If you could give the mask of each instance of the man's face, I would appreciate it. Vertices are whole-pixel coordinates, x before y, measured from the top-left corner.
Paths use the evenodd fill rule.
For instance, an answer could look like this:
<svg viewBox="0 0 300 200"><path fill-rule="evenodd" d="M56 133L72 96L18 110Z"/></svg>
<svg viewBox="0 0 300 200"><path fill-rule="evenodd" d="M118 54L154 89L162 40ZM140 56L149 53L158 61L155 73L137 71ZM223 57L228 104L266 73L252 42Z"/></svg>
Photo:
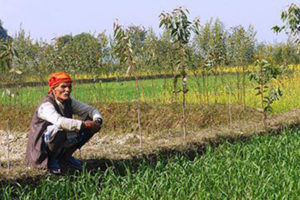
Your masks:
<svg viewBox="0 0 300 200"><path fill-rule="evenodd" d="M72 83L68 82L62 82L64 83L60 83L57 87L54 88L53 93L56 99L57 99L62 102L67 100L71 97L70 96L72 89Z"/></svg>

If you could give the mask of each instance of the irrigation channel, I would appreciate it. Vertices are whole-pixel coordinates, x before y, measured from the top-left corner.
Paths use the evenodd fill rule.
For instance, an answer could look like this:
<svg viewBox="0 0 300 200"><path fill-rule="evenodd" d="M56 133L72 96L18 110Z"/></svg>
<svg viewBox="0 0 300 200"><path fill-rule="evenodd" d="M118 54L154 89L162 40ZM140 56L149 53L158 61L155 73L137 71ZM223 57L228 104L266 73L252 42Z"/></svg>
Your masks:
<svg viewBox="0 0 300 200"><path fill-rule="evenodd" d="M223 137L205 146L196 146L188 151L182 152L175 150L163 152L144 158L112 161L108 160L98 160L98 166L95 161L93 166L89 166L79 173L72 173L59 177L49 176L32 179L16 180L9 183L1 183L1 199L63 199L67 198L84 199L225 199L298 199L300 195L300 176L299 172L300 152L300 131L299 127L288 128L263 135L254 135L250 137L239 137L234 139L229 137Z"/></svg>

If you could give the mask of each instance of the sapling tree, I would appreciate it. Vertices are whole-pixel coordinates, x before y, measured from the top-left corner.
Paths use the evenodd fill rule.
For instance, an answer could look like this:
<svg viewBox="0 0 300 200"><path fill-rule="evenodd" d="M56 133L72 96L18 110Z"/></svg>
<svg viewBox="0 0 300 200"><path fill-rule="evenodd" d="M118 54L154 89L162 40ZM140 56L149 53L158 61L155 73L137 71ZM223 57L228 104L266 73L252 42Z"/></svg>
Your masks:
<svg viewBox="0 0 300 200"><path fill-rule="evenodd" d="M259 68L255 71L251 72L249 76L250 80L254 80L258 85L255 88L256 92L257 90L256 96L260 96L260 101L259 101L261 109L261 111L263 114L263 118L262 118L264 125L266 125L267 113L272 111L272 109L271 105L274 101L279 100L279 97L282 96L282 92L279 87L275 88L271 88L269 82L273 79L277 79L281 72L280 68L275 66L271 64L266 60L262 59L264 60L258 60L257 59L256 64Z"/></svg>
<svg viewBox="0 0 300 200"><path fill-rule="evenodd" d="M241 75L239 70L236 71L237 82L237 91L238 99L243 105L243 110L245 110L246 102L246 83L247 65L251 63L254 53L255 41L254 37L255 33L252 27L250 25L247 31L243 26L232 27L232 31L228 40L229 44L229 46L228 50L229 56L234 64L238 66L242 66L242 73Z"/></svg>
<svg viewBox="0 0 300 200"><path fill-rule="evenodd" d="M189 60L189 64L191 71L194 77L197 88L197 93L200 106L201 104L202 106L202 95L200 77L200 71L202 65L203 67L203 60L201 56L199 54L199 50L197 45L195 41L194 40L188 52Z"/></svg>
<svg viewBox="0 0 300 200"><path fill-rule="evenodd" d="M214 87L215 103L219 102L218 101L217 95L217 91L219 87L217 83L219 76L221 79L223 85L224 83L224 79L221 66L224 65L226 58L226 43L225 41L226 37L226 33L224 27L224 25L217 19L214 24L212 28L212 32L210 40L210 44L211 48L210 56L213 61L214 65L213 64L214 82Z"/></svg>
<svg viewBox="0 0 300 200"><path fill-rule="evenodd" d="M114 37L116 41L116 43L114 47L114 51L115 55L119 58L121 64L125 64L127 67L127 75L131 75L136 69L136 63L132 46L132 41L129 35L128 34L129 32L124 29L118 22L114 22ZM140 139L140 146L142 146L142 132L141 121L140 100L140 88L138 78L136 73L134 73L136 86L137 94L137 103L138 123Z"/></svg>
<svg viewBox="0 0 300 200"><path fill-rule="evenodd" d="M0 59L2 62L3 68L10 69L16 66L14 64L15 57L18 57L18 54L14 46L14 42L9 39L7 39L5 40L0 42Z"/></svg>
<svg viewBox="0 0 300 200"><path fill-rule="evenodd" d="M11 78L11 82L16 83L19 78L18 75L22 74L23 73L19 70L18 70L15 64L15 63L18 59L18 54L14 46L14 44L12 40L6 39L7 40L2 43L0 43L0 60L3 60L5 65L2 67L4 67L4 71L9 71L9 73L7 77ZM10 154L11 146L10 148L11 136L11 130L10 119L8 119L7 122L6 140L7 158L7 165L8 171L10 168ZM15 99L15 95L19 94L18 93L15 88L13 89L6 89L3 93L2 95L7 95L9 98L9 103L11 104L13 99ZM12 110L9 111L12 112Z"/></svg>
<svg viewBox="0 0 300 200"><path fill-rule="evenodd" d="M18 61L18 53L14 45L14 44L13 40L8 39L1 43L0 44L0 61L1 59L4 63L3 67L2 65L4 71L8 72L10 73L6 73L6 75L7 81L8 81L15 84L15 83L19 82L21 77L19 76L23 73L17 68L16 62ZM3 94L8 96L10 100L10 104L12 100L18 93L18 92L15 88L13 89L6 89Z"/></svg>
<svg viewBox="0 0 300 200"><path fill-rule="evenodd" d="M184 139L186 136L186 122L185 109L186 103L185 96L188 91L187 86L187 61L186 50L192 31L198 30L199 23L193 23L189 20L187 16L188 10L180 7L175 9L174 9L172 13L164 13L164 12L160 14L160 23L159 27L163 27L171 32L171 36L174 42L177 46L179 53L179 57L177 61L179 73L179 75L174 75L176 80L180 74L182 81L182 89L173 92L182 92L182 97L183 119L183 125Z"/></svg>
<svg viewBox="0 0 300 200"><path fill-rule="evenodd" d="M147 34L144 41L144 45L142 47L142 51L143 49L142 55L143 59L141 59L141 62L140 62L142 66L147 66L146 70L147 74L157 74L158 70L157 69L160 62L159 63L158 54L158 39L152 29L147 30ZM151 82L151 86L152 96L155 96L155 93L154 82L152 78Z"/></svg>
<svg viewBox="0 0 300 200"><path fill-rule="evenodd" d="M200 28L199 22L195 21L198 23L198 30L194 32L196 33L195 35L194 42L197 48L197 56L202 58L201 72L203 89L204 96L202 101L207 103L205 104L209 104L209 91L208 86L209 88L208 82L209 84L208 78L211 73L212 73L214 62L212 58L211 57L211 51L210 38L212 38L212 33L211 29L212 25L211 26L212 21L210 20L209 22L205 24Z"/></svg>
<svg viewBox="0 0 300 200"><path fill-rule="evenodd" d="M204 90L205 88L206 104L209 105L210 103L210 99L209 82L209 77L213 72L214 60L210 57L208 57L208 59L207 57L203 66L202 78L203 84Z"/></svg>
<svg viewBox="0 0 300 200"><path fill-rule="evenodd" d="M180 57L179 56L175 46L173 42L172 43L172 39L170 30L166 29L165 29L162 34L159 40L158 41L158 52L157 56L159 63L159 68L162 73L169 72L171 72L172 76L176 76L176 58ZM168 77L164 76L164 82L163 87L164 91L167 91L167 78Z"/></svg>
<svg viewBox="0 0 300 200"><path fill-rule="evenodd" d="M272 28L273 31L277 33L284 31L286 31L287 34L291 34L295 42L298 46L298 53L300 53L300 7L297 5L293 3L287 8L287 9L281 12L281 18L284 23L284 25L282 26L277 26L277 25Z"/></svg>
<svg viewBox="0 0 300 200"><path fill-rule="evenodd" d="M101 72L107 76L105 77L109 77L109 73L110 73L109 69L108 62L110 58L109 53L109 42L108 38L105 33L106 32L101 32L103 33L99 33L97 37L99 45L99 54L100 54L97 59L98 67Z"/></svg>

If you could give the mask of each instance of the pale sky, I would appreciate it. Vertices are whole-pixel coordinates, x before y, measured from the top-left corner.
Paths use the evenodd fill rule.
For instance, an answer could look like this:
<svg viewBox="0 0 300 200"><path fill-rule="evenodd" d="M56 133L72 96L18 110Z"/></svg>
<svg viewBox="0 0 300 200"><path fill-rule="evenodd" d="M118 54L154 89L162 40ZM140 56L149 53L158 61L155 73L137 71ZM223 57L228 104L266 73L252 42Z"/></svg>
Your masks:
<svg viewBox="0 0 300 200"><path fill-rule="evenodd" d="M22 27L33 39L40 40L41 38L49 42L52 38L68 34L75 35L84 32L88 32L97 34L105 30L108 34L112 35L113 27L113 23L117 18L120 24L127 26L130 25L143 25L145 28L152 27L157 34L161 32L159 28L159 14L163 11L170 12L175 8L182 6L186 8L190 11L189 19L192 20L196 17L199 17L202 24L206 22L211 18L215 19L218 18L225 24L226 29L239 25L246 27L251 24L257 32L256 38L261 42L278 42L286 40L285 34L277 35L271 31L271 27L275 25L281 25L280 12L293 2L299 5L300 0L295 1L285 0L108 0L104 1L98 0L17 0L0 0L0 19L3 23L3 27L8 30L8 34L13 36Z"/></svg>

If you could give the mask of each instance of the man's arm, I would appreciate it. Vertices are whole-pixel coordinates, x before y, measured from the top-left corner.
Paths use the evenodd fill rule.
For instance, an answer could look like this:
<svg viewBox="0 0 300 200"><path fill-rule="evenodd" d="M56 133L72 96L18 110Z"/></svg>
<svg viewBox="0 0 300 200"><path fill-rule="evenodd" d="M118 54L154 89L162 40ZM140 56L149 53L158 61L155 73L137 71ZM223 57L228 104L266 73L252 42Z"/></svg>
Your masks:
<svg viewBox="0 0 300 200"><path fill-rule="evenodd" d="M57 112L53 104L49 103L50 102L46 102L42 104L41 104L38 110L38 117L55 125L58 127L68 131L79 131L82 125L82 121L80 120L72 119L64 117Z"/></svg>
<svg viewBox="0 0 300 200"><path fill-rule="evenodd" d="M103 119L98 109L95 108L86 104L81 102L74 99L72 99L72 106L73 114L75 114L83 118L81 119L86 119L88 115L93 121L96 121L102 124Z"/></svg>

